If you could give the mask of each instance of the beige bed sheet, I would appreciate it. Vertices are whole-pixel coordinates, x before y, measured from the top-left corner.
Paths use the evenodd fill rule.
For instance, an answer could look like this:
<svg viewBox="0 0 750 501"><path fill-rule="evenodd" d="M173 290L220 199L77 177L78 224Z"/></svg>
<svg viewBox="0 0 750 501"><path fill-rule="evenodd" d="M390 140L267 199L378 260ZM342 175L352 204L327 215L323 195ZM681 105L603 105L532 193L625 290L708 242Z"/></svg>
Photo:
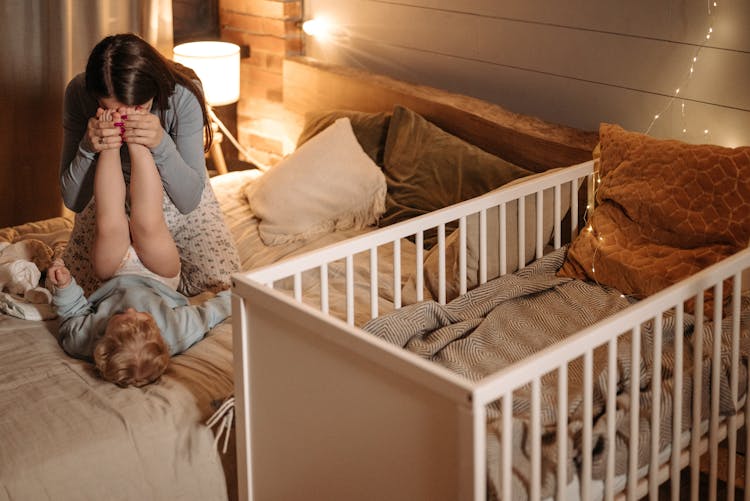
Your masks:
<svg viewBox="0 0 750 501"><path fill-rule="evenodd" d="M0 315L0 429L2 436L0 451L0 499L7 500L121 500L170 499L220 500L228 498L220 457L213 446L213 433L202 424L213 411L212 402L221 400L232 391L231 366L231 329L227 323L219 327L205 340L174 360L161 382L142 389L122 389L95 377L91 364L65 356L57 342L55 321L35 322Z"/></svg>

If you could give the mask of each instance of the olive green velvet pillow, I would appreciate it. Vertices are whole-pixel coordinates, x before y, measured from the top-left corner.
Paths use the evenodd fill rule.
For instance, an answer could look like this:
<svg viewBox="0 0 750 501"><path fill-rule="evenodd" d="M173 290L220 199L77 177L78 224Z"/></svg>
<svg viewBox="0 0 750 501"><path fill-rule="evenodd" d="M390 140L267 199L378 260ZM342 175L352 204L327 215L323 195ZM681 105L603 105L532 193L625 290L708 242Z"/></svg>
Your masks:
<svg viewBox="0 0 750 501"><path fill-rule="evenodd" d="M372 113L349 110L329 110L323 111L308 112L305 116L305 122L301 133L297 141L297 148L331 125L339 118L349 118L355 136L365 152L376 164L382 167L384 149L391 113L387 112L378 112Z"/></svg>
<svg viewBox="0 0 750 501"><path fill-rule="evenodd" d="M386 211L380 221L380 226L386 226L467 200L486 193L516 179L532 174L529 170L517 166L485 151L441 129L410 109L396 105L390 121L384 155L384 171L387 183ZM431 247L437 241L433 233L425 233L425 248Z"/></svg>

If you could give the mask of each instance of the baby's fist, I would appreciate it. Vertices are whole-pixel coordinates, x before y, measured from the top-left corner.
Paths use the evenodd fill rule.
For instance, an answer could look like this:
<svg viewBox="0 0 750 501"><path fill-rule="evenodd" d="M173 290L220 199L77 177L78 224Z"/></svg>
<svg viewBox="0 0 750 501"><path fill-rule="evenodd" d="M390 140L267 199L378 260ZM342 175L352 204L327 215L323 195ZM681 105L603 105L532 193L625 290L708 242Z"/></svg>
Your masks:
<svg viewBox="0 0 750 501"><path fill-rule="evenodd" d="M47 271L47 276L51 284L59 288L65 288L71 283L71 275L69 270L61 259L56 259L50 266Z"/></svg>

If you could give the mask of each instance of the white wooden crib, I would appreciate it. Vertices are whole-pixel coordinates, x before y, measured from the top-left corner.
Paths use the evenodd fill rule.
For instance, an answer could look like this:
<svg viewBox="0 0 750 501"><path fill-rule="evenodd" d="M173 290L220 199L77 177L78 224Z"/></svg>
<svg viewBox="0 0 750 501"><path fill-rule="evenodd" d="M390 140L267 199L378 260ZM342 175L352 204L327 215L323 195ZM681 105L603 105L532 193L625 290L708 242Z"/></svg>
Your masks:
<svg viewBox="0 0 750 501"><path fill-rule="evenodd" d="M524 181L493 193L257 270L234 276L233 294L239 494L241 499L483 500L493 494L502 499L572 499L657 498L660 485L671 478L671 499L683 499L687 485L680 485L681 471L689 465L691 499L698 499L698 482L708 483L711 500L719 490L719 452L727 450L726 490L733 499L739 429L746 425L747 412L740 350L740 325L741 273L750 268L750 250L744 251L567 338L524 360L474 382L355 327L354 288L371 290L369 317L380 316L377 248L394 248L392 302L395 309L401 308L402 271L408 266L400 261L402 238L413 236L416 241L416 293L420 301L424 282L422 240L426 229L437 228L441 277L437 302L445 303L445 250L446 222L458 221L461 237L459 260L462 294L466 292L466 217L480 214L480 282L487 281L487 225L497 223L486 216L489 209L498 206L502 218L507 203L530 196L536 199L536 258L561 245L565 232L578 233L578 218L572 216L570 228L561 226L563 186L569 186L571 213L579 214L578 187L585 180L591 186L593 161ZM638 415L641 381L635 376L624 390L629 394L628 451L645 450L647 466L640 465L636 454L628 454L626 472L615 472L615 447L607 447L603 478L593 479L593 387L607 385L605 440L615 444L617 342L629 336L632 361L642 358L641 330L653 326L653 376L648 384L655 394L652 413ZM695 371L693 396L683 395L682 362L684 343L694 343L696 357L702 359L702 324L712 321L718 326L726 313L716 300L712 318L703 318L704 290L720 298L727 283L732 283L731 321L711 353L711 386L707 396L701 392L701 371ZM556 374L559 408L554 436L558 457L554 492L542 495L542 437L540 393L549 374ZM499 461L488 462L488 404L500 410L499 437L512 437L514 400L520 390L531 394L527 445L530 461L522 464L513 453L511 440L498 440ZM676 361L670 436L660 435L662 354L662 318L668 315L677 319L673 348ZM568 430L567 400L569 371L583 369L583 427L574 444ZM346 308L343 320L332 316L328 301L329 264L343 261L346 272ZM542 237L543 190L554 192L554 232L549 249ZM720 411L720 357L729 359L729 396L734 412ZM353 284L352 262L361 253L370 257L370 284ZM694 297L696 334L684 342L681 333L685 302ZM605 382L593 379L594 353L605 354L607 370ZM319 304L304 300L311 275L319 278ZM707 405L711 414L683 424L683 398L690 398L691 416L698 416ZM638 444L640 428L650 421L649 444ZM521 468L528 483L520 491L512 477ZM576 447L583 451L570 471L568 456ZM525 203L518 203L519 228L524 228ZM522 257L526 236L522 230L516 240ZM707 473L701 474L701 455L708 454ZM500 249L507 246L501 231ZM494 486L487 492L490 476Z"/></svg>

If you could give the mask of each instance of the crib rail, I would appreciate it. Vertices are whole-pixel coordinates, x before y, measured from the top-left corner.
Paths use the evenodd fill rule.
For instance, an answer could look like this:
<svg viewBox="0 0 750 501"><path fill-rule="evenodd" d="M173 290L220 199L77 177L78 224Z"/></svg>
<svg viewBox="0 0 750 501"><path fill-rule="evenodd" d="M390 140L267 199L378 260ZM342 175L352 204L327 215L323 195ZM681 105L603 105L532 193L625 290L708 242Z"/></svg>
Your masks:
<svg viewBox="0 0 750 501"><path fill-rule="evenodd" d="M554 234L555 247L559 249L562 230L560 226L561 216L561 186L566 183L571 184L570 213L578 214L578 187L582 179L592 176L593 161L589 161L532 179L519 182L502 190L484 195L471 200L398 223L373 233L363 235L274 264L241 274L236 276L267 284L334 261L387 244L392 244L402 238L423 235L426 229L440 228L450 221L461 220L465 223L466 216L476 213L482 214L492 207L497 207L530 195L537 195L548 189L555 189L555 218ZM545 243L541 237L541 226L542 211L536 210L536 256L541 257ZM521 228L526 222L523 204L519 204L518 217ZM577 234L578 229L577 218L571 218L571 235ZM537 206L540 206L543 197L537 196ZM518 247L525 243L522 238Z"/></svg>
<svg viewBox="0 0 750 501"><path fill-rule="evenodd" d="M404 268L414 266L416 301L424 300L425 271L424 266L424 243L426 231L435 231L437 235L438 267L439 272L436 298L442 305L447 302L446 269L446 237L448 224L454 223L459 229L459 295L467 292L467 230L469 218L478 218L479 233L478 284L524 266L530 261L544 255L546 242L551 241L551 248L559 248L563 239L562 221L566 211L571 214L568 236L571 240L577 233L581 209L578 202L579 185L592 177L593 162L589 161L514 184L498 191L363 235L236 276L239 281L250 280L273 287L276 281L292 280L292 295L299 301L302 296L303 274L316 271L320 281L321 296L320 311L329 313L328 295L329 265L337 261L345 262L347 298L346 322L354 326L353 257L359 254L369 253L370 267L371 309L370 318L380 315L378 304L378 248L392 246L393 307L397 309L402 306L401 289ZM500 225L497 245L499 268L491 277L488 271L488 227L492 224ZM506 221L510 220L506 208L513 204L518 216L512 221L517 229L516 248L511 250L508 244ZM404 263L401 256L401 240L409 237L416 243L414 262ZM550 240L543 233L545 211L551 210L547 203L551 203L553 226ZM530 235L534 245L534 256L528 260L526 247L527 231L523 231L530 223L534 229ZM526 207L533 199L535 216L532 222L526 213ZM493 209L497 211L496 219L489 222L488 213ZM511 251L516 253L518 262L510 262ZM569 198L563 199L563 192L569 192ZM561 210L564 204L569 206L569 211Z"/></svg>

